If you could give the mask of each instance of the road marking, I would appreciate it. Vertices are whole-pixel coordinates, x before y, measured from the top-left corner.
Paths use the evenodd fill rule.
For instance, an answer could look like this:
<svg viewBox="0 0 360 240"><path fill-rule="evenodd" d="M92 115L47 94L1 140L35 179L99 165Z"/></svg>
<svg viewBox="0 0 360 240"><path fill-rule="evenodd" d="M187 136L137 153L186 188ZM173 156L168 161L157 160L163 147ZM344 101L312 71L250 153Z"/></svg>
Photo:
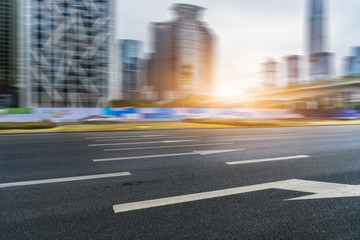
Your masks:
<svg viewBox="0 0 360 240"><path fill-rule="evenodd" d="M188 142L197 141L195 140L175 140L173 141L162 141L144 142L139 142L121 143L115 143L97 144L92 144L88 145L89 147L106 146L126 145L132 145L147 144L164 143L168 144L171 143L177 143Z"/></svg>
<svg viewBox="0 0 360 240"><path fill-rule="evenodd" d="M80 135L80 133L60 133L46 134L42 133L28 134L19 134L13 133L15 134L0 134L0 137L16 137L33 136L47 136L64 135Z"/></svg>
<svg viewBox="0 0 360 240"><path fill-rule="evenodd" d="M106 152L115 151L119 151L136 150L155 149L170 148L190 147L205 146L210 146L227 145L231 145L235 143L214 143L212 144L202 144L184 145L177 145L163 146L149 147L131 148L113 149L107 149L103 150Z"/></svg>
<svg viewBox="0 0 360 240"><path fill-rule="evenodd" d="M236 165L247 164L263 162L277 161L281 161L295 159L308 158L311 156L305 155L298 155L296 156L279 157L277 158L268 158L262 159L248 160L240 161L226 162L226 164L231 165Z"/></svg>
<svg viewBox="0 0 360 240"><path fill-rule="evenodd" d="M130 141L139 140L149 139L147 138L118 138L114 139L103 139L93 140L96 142L104 142L119 141L132 140ZM153 137L150 139L160 139L158 138L163 139L169 139L180 138L178 137ZM186 136L186 138L196 138L196 136Z"/></svg>
<svg viewBox="0 0 360 240"><path fill-rule="evenodd" d="M104 137L88 137L85 139L106 139L123 138L141 138L158 137L165 137L168 135L147 135L133 136L135 135L129 136L120 136L122 135L118 136Z"/></svg>
<svg viewBox="0 0 360 240"><path fill-rule="evenodd" d="M237 151L241 151L245 149L236 149L234 150L213 150L195 151L187 153L166 154L158 155L137 156L131 157L110 158L104 159L93 159L94 162L98 162L115 161L129 160L136 159L144 159L153 158L170 157L177 156L196 155L207 155L225 153Z"/></svg>
<svg viewBox="0 0 360 240"><path fill-rule="evenodd" d="M360 186L321 182L293 179L292 180L288 180L268 183L241 187L222 190L199 193L185 195L151 200L115 205L113 207L114 212L118 213L157 207L189 202L202 200L222 197L246 193L271 189L287 190L291 191L304 192L313 194L302 197L287 200L299 200L322 199L333 198L360 197Z"/></svg>
<svg viewBox="0 0 360 240"><path fill-rule="evenodd" d="M103 174L97 175L80 176L76 177L59 178L51 179L39 180L29 181L17 182L9 183L4 183L0 184L0 188L14 187L18 186L22 186L37 185L44 184L57 183L66 182L79 181L96 179L107 178L120 177L124 176L128 176L132 175L128 172L120 172L118 173Z"/></svg>

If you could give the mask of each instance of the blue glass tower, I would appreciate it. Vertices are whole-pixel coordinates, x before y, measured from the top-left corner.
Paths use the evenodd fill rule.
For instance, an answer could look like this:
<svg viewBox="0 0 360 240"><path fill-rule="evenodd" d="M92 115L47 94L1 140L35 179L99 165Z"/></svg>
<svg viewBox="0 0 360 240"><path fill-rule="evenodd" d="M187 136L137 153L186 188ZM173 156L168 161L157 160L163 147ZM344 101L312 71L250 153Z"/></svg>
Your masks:
<svg viewBox="0 0 360 240"><path fill-rule="evenodd" d="M140 94L141 88L140 78L142 69L141 68L141 42L136 40L131 40L125 39L127 40L121 40L120 47L121 51L122 67L122 94L123 92L122 99L138 99Z"/></svg>
<svg viewBox="0 0 360 240"><path fill-rule="evenodd" d="M309 44L308 48L309 48L310 74L310 81L327 80L331 78L331 64L332 54L327 52L326 51L326 27L325 0L310 0L310 6L309 13L310 11L309 22L309 34L308 38Z"/></svg>

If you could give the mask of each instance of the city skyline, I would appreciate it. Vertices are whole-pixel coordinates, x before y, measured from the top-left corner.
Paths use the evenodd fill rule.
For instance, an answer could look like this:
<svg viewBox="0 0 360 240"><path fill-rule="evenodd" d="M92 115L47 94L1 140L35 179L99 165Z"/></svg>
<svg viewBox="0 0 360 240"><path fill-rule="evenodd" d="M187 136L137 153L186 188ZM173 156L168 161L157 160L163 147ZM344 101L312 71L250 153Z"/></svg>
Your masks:
<svg viewBox="0 0 360 240"><path fill-rule="evenodd" d="M265 1L261 0L251 1L244 0L240 1L227 1L226 5L215 1L192 0L182 2L201 6L207 8L207 13L204 19L214 30L219 37L219 53L217 81L222 91L233 91L235 85L238 89L246 87L257 86L255 83L261 79L259 75L260 69L259 64L266 58L272 57L279 60L288 55L307 55L306 43L308 4L306 0L290 1L283 0ZM328 50L335 53L336 60L335 68L336 76L343 74L343 57L349 55L349 47L358 45L360 34L355 31L356 22L360 24L356 17L355 7L359 5L356 1L346 0L340 3L333 0L328 0L328 30L329 34L328 41ZM122 0L118 2L117 11L121 17L118 17L117 38L128 38L140 40L145 42L145 52L150 52L149 31L149 22L156 21L166 18L170 20L170 15L166 10L173 3L178 1L162 0L157 2L156 7L148 5L147 1L139 0L130 1ZM125 26L132 21L132 29L120 26ZM133 11L137 11L137 15L129 16ZM285 84L285 76L282 76L282 83ZM136 6L142 6L143 11Z"/></svg>

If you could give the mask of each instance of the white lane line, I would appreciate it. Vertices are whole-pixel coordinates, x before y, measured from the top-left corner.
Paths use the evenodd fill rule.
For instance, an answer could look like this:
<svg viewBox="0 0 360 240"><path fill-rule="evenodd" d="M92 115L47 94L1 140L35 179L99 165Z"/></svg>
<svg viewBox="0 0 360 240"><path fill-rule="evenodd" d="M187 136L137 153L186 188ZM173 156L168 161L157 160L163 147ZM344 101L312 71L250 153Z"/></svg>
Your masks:
<svg viewBox="0 0 360 240"><path fill-rule="evenodd" d="M112 149L106 149L104 150L105 152L118 151L138 150L153 149L171 148L191 147L204 146L212 146L227 145L231 145L235 143L214 143L212 144L202 144L184 145L175 145L165 146L149 147L131 148Z"/></svg>
<svg viewBox="0 0 360 240"><path fill-rule="evenodd" d="M242 151L245 149L234 149L232 150L212 150L196 151L185 153L168 154L156 155L139 156L127 157L114 158L100 159L93 159L94 162L98 162L117 161L129 160L138 159L159 158L166 157L182 156L191 155L207 155L225 153L237 151Z"/></svg>
<svg viewBox="0 0 360 240"><path fill-rule="evenodd" d="M263 162L278 161L290 160L295 159L309 158L311 156L305 155L298 155L296 156L289 156L285 157L269 158L260 159L248 160L240 161L226 162L226 164L231 165L236 165L247 164Z"/></svg>
<svg viewBox="0 0 360 240"><path fill-rule="evenodd" d="M299 200L309 200L318 199L337 198L356 197L360 197L360 185L351 185L332 183L320 182L303 180L293 179L289 180L281 181L240 187L214 191L191 194L172 197L129 203L114 205L113 208L114 212L118 213L157 207L177 204L222 197L246 193L271 189L276 189L308 193L312 193L312 194L297 198L291 199L287 199L292 201Z"/></svg>
<svg viewBox="0 0 360 240"><path fill-rule="evenodd" d="M129 136L123 136L119 135L119 136L102 137L88 137L85 139L106 139L123 138L141 138L158 137L165 137L168 135L147 135L133 136L135 135Z"/></svg>
<svg viewBox="0 0 360 240"><path fill-rule="evenodd" d="M15 134L0 134L0 137L16 137L33 136L48 136L65 135L79 135L82 133L61 133L45 134L41 133L29 134L19 134L13 133Z"/></svg>
<svg viewBox="0 0 360 240"><path fill-rule="evenodd" d="M5 188L9 187L22 186L37 185L44 184L57 183L66 182L79 181L96 179L107 178L120 177L125 176L129 176L132 174L129 172L121 172L117 173L104 174L94 175L83 176L71 177L63 178L47 179L43 180L25 181L21 182L5 183L0 184L0 188Z"/></svg>
<svg viewBox="0 0 360 240"><path fill-rule="evenodd" d="M113 139L105 139L93 140L96 142L103 142L120 141L125 141L127 140L132 141L139 140L150 139L148 138L117 138ZM180 137L151 137L151 139L172 139L177 138L177 139ZM186 138L196 138L196 136L186 136Z"/></svg>
<svg viewBox="0 0 360 240"><path fill-rule="evenodd" d="M165 143L167 144L172 143L191 142L196 141L197 140L175 140L173 141L162 141L144 142L138 142L120 143L115 143L97 144L90 144L87 146L91 147L106 146L129 145L133 145L146 144Z"/></svg>

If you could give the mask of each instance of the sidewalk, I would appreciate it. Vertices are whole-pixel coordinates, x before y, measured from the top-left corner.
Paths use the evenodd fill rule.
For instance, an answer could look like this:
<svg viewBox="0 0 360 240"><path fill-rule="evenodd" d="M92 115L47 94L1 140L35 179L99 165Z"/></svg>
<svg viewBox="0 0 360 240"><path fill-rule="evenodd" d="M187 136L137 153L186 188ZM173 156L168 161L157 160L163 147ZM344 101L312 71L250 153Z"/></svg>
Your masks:
<svg viewBox="0 0 360 240"><path fill-rule="evenodd" d="M0 134L3 133L41 133L64 132L78 132L101 131L110 131L133 130L159 130L182 129L212 129L235 128L247 128L280 127L290 127L313 126L321 126L344 125L360 125L360 120L305 120L301 121L289 121L269 122L265 124L262 122L253 122L250 124L246 123L242 124L241 122L235 124L231 123L186 123L188 122L180 123L154 123L120 124L89 125L64 125L49 129L20 130L0 130Z"/></svg>

